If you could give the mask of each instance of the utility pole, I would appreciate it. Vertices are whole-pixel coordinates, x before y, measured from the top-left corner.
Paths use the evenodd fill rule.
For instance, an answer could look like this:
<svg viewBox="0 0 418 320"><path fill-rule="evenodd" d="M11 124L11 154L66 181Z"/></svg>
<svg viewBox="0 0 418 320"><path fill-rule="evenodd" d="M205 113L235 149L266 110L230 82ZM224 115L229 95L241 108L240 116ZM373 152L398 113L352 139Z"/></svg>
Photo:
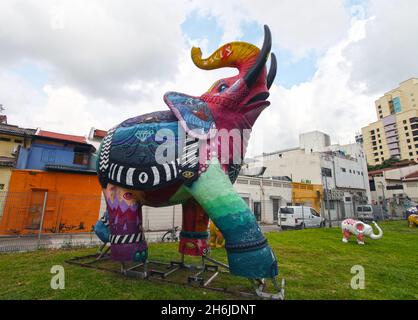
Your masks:
<svg viewBox="0 0 418 320"><path fill-rule="evenodd" d="M331 228L332 227L331 220L330 204L329 197L329 192L327 180L326 174L324 177L325 179L326 196L327 205L328 209L329 227Z"/></svg>
<svg viewBox="0 0 418 320"><path fill-rule="evenodd" d="M384 221L384 212L386 212L386 202L384 190L384 185L382 181L378 182L381 184L382 188L382 197L383 195L382 204L382 213L383 217L382 217Z"/></svg>

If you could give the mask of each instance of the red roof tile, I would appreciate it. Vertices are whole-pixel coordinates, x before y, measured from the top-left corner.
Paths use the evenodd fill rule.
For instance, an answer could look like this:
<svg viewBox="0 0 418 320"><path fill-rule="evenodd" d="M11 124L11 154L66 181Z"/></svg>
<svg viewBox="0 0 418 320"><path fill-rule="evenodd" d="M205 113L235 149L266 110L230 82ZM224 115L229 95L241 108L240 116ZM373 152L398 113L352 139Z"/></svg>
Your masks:
<svg viewBox="0 0 418 320"><path fill-rule="evenodd" d="M94 137L100 138L104 138L107 134L107 131L103 130L95 129L94 132Z"/></svg>
<svg viewBox="0 0 418 320"><path fill-rule="evenodd" d="M78 143L87 144L86 138L84 136L80 136L64 134L53 132L42 130L40 130L37 135L42 137L46 137L60 140L69 141Z"/></svg>
<svg viewBox="0 0 418 320"><path fill-rule="evenodd" d="M418 171L416 171L414 172L409 174L403 177L402 180L418 180Z"/></svg>

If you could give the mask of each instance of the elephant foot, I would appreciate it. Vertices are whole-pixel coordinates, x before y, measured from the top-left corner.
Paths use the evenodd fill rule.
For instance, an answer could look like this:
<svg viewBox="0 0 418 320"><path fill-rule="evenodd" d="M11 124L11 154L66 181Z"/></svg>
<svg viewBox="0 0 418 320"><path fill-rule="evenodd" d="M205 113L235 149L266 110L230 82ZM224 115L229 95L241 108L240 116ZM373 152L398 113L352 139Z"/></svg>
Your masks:
<svg viewBox="0 0 418 320"><path fill-rule="evenodd" d="M348 239L344 238L342 238L342 242L344 243L348 243Z"/></svg>
<svg viewBox="0 0 418 320"><path fill-rule="evenodd" d="M237 249L232 249L231 246L226 245L230 272L235 275L252 279L273 278L278 275L278 267L276 258L272 250L268 245L254 250Z"/></svg>
<svg viewBox="0 0 418 320"><path fill-rule="evenodd" d="M138 262L145 262L148 257L148 249L146 241L139 241L141 242L116 244L114 243L111 244L111 258L116 261L125 262L131 262L129 261Z"/></svg>

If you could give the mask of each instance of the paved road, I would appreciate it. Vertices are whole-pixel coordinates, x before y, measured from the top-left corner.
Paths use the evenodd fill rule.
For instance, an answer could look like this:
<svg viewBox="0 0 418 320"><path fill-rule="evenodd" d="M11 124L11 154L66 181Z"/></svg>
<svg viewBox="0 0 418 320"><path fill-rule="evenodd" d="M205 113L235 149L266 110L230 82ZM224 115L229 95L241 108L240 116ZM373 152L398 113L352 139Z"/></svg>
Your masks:
<svg viewBox="0 0 418 320"><path fill-rule="evenodd" d="M279 232L281 231L280 227L276 224L269 224L267 225L260 225L260 227L263 233L268 232Z"/></svg>

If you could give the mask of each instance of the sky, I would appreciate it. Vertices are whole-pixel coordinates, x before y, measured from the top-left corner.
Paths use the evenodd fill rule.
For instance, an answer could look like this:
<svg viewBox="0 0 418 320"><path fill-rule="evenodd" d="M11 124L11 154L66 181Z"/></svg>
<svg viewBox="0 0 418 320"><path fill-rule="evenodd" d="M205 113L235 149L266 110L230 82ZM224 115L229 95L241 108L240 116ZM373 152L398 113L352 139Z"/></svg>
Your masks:
<svg viewBox="0 0 418 320"><path fill-rule="evenodd" d="M0 5L0 102L4 107L10 124L77 135L87 135L92 127L106 130L130 117L158 110L168 110L162 98L166 91L176 91L198 96L204 93L215 80L236 74L236 70L228 69L205 71L195 67L190 58L191 46L200 46L205 57L222 44L238 40L261 46L263 38L263 24L270 25L273 41L273 51L278 59L278 72L270 93L271 106L265 110L255 124L249 150L250 155L284 149L297 146L299 133L317 130L330 134L333 143L351 143L361 128L376 120L374 101L406 79L418 76L418 1L414 0L230 0L226 1L168 0L137 1L95 0L1 0Z"/></svg>

